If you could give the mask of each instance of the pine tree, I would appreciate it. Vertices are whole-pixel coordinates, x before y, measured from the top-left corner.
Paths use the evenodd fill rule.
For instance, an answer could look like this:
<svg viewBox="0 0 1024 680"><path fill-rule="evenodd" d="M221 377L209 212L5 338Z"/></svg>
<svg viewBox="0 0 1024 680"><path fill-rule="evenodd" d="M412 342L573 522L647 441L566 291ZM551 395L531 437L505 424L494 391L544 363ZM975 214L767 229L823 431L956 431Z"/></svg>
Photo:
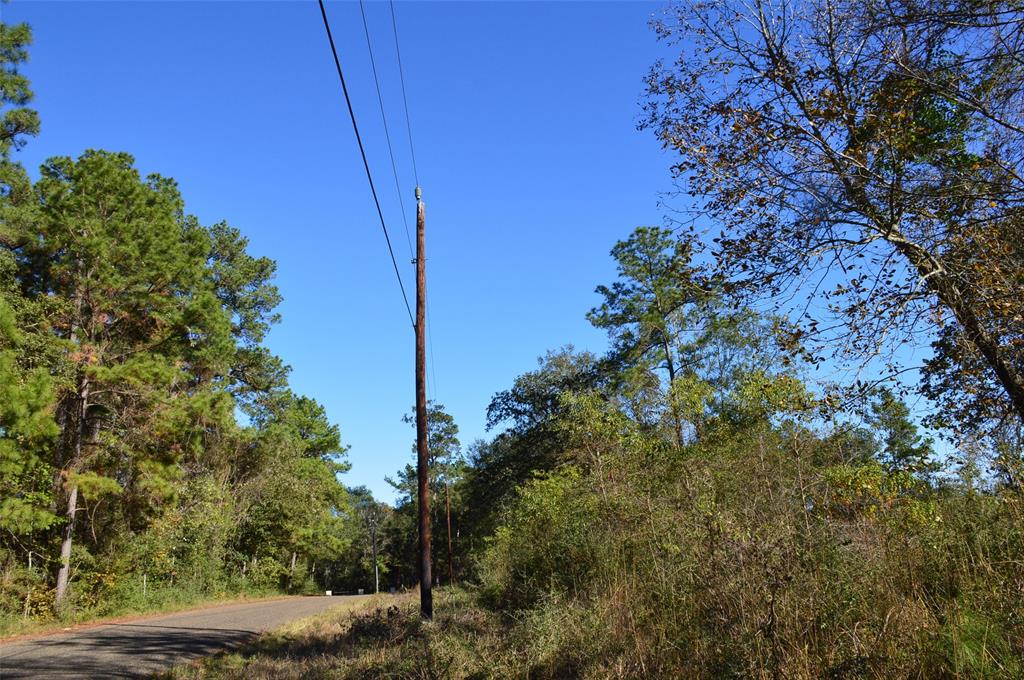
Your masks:
<svg viewBox="0 0 1024 680"><path fill-rule="evenodd" d="M933 440L929 437L924 437L919 434L917 425L910 420L910 411L906 404L888 389L880 389L876 400L872 405L868 423L880 433L882 462L892 471L907 471L922 474L934 472L938 467L933 458Z"/></svg>
<svg viewBox="0 0 1024 680"><path fill-rule="evenodd" d="M15 316L10 306L0 296L0 529L19 535L50 527L58 520L50 510L49 469L45 461L45 450L54 440L58 431L52 416L53 397L50 380L44 370L23 371L19 368L15 351L21 340L21 334L15 326Z"/></svg>
<svg viewBox="0 0 1024 680"><path fill-rule="evenodd" d="M77 160L56 157L45 164L36 187L38 215L19 254L21 287L32 297L60 300L63 304L51 321L54 333L63 341L66 380L59 391L56 417L62 433L52 462L56 472L55 491L62 499L64 525L55 604L60 608L66 593L79 492L114 493L123 485L111 475L104 434L113 428L160 435L161 418L174 419L168 400L177 392L187 392L188 376L209 376L226 372L233 352L230 322L204 276L209 243L205 231L184 213L182 200L173 181L153 175L143 181L128 154L88 151ZM166 448L132 447L121 452L137 460L149 458L168 464Z"/></svg>

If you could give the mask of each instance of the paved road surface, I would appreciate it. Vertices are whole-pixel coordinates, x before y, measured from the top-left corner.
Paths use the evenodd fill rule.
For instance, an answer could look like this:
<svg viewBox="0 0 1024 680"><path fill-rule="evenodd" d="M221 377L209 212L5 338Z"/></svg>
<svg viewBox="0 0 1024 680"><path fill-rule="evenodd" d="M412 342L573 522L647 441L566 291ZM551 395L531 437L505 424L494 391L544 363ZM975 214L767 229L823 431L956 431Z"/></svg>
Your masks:
<svg viewBox="0 0 1024 680"><path fill-rule="evenodd" d="M138 619L129 622L104 625L75 632L59 633L33 639L0 644L0 679L29 678L130 678L147 677L158 670L242 644L261 632L278 627L292 620L313 615L330 608L355 604L370 596L347 596L343 597L299 597L252 603L225 605L198 610Z"/></svg>

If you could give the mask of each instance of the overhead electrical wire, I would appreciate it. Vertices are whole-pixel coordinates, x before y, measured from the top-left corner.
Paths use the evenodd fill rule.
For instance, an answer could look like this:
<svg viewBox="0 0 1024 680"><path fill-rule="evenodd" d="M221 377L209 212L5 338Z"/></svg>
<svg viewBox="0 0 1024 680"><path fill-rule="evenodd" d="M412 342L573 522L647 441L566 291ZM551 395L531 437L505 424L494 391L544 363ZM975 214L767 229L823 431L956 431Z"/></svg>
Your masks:
<svg viewBox="0 0 1024 680"><path fill-rule="evenodd" d="M430 309L429 300L428 298L426 307L427 323L427 333L428 347L430 363L430 367L432 383L431 387L435 402L437 399L437 383L433 347L432 334L431 330L432 326L430 319Z"/></svg>
<svg viewBox="0 0 1024 680"><path fill-rule="evenodd" d="M414 258L410 231L395 159L379 80L374 58L370 35L365 11L364 0L359 0L359 4L369 56L370 62L375 84L381 117L397 192L410 255Z"/></svg>
<svg viewBox="0 0 1024 680"><path fill-rule="evenodd" d="M319 6L330 46L358 145L371 191L387 246L411 324L415 327L415 322L394 253L374 183L350 98L328 19L325 8L324 0L318 0Z"/></svg>
<svg viewBox="0 0 1024 680"><path fill-rule="evenodd" d="M418 171L415 156L408 103L404 78L404 69L402 65L397 28L397 22L394 3L394 0L389 1L392 20L392 24L402 92L406 119L410 150L414 172L414 176L417 186L419 186Z"/></svg>
<svg viewBox="0 0 1024 680"><path fill-rule="evenodd" d="M418 172L414 147L408 100L404 78L404 69L401 58L400 45L397 28L397 21L394 0L389 0L389 4L392 22L393 34L398 65L410 152L416 185L419 186ZM426 307L427 325L427 343L429 350L430 367L432 383L432 390L436 400L437 392L436 385L437 385L432 336L432 324L430 312L429 292ZM364 1L360 0L361 9ZM364 15L364 29L365 27L365 13ZM387 133L386 123L384 129ZM382 110L383 117L383 104L381 104ZM378 96L380 91L378 86ZM369 45L369 36L367 40Z"/></svg>

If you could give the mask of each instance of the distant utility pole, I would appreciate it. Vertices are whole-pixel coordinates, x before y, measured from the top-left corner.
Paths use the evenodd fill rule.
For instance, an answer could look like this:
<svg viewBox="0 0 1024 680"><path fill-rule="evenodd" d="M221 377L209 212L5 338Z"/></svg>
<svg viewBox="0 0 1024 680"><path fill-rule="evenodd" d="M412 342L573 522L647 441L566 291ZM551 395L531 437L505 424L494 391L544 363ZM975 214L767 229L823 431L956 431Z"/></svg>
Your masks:
<svg viewBox="0 0 1024 680"><path fill-rule="evenodd" d="M432 619L433 611L432 600L431 536L429 460L428 455L425 356L425 308L426 304L425 249L425 211L421 189L417 186L415 192L417 203L417 239L416 262L417 277L415 333L416 337L416 355L415 359L416 381L417 476L418 488L421 616L426 619Z"/></svg>
<svg viewBox="0 0 1024 680"><path fill-rule="evenodd" d="M447 549L448 565L449 585L454 584L454 573L452 559L452 543L451 520L450 495L448 482L446 478L445 483L446 521L447 519Z"/></svg>
<svg viewBox="0 0 1024 680"><path fill-rule="evenodd" d="M379 594L379 569L378 562L377 539L377 534L378 518L377 516L378 508L374 507L370 523L371 538L372 546L372 555L374 570L375 587L374 592Z"/></svg>

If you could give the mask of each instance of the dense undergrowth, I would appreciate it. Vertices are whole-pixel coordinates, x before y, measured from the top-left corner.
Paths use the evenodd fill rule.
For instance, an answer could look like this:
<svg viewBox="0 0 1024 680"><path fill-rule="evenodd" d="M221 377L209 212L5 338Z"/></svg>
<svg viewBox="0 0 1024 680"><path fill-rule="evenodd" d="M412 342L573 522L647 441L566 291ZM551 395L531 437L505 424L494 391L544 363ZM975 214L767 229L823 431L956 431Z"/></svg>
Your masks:
<svg viewBox="0 0 1024 680"><path fill-rule="evenodd" d="M981 492L964 483L929 484L870 462L851 464L838 461L833 444L793 421L716 429L702 444L678 449L641 433L630 421L584 398L573 406L577 437L571 441L572 460L522 486L478 560L475 585L441 591L433 623L420 621L414 597L379 600L376 609L351 617L329 614L299 632L267 638L247 653L227 656L184 672L186 677L431 678L1019 678L1024 672L1024 542L1019 531L1024 507L1018 491Z"/></svg>
<svg viewBox="0 0 1024 680"><path fill-rule="evenodd" d="M45 555L34 554L35 561L31 567L13 552L0 552L0 637L42 630L49 627L131 614L174 610L208 602L318 591L319 587L304 568L291 579L287 562L273 555L246 561L225 549L230 537L224 511L230 507L224 497L216 500L221 512L204 512L202 507L185 518L181 508L192 506L197 502L196 493L185 493L179 499L180 506L152 524L148 531L129 536L97 555L84 546L73 551L74 585L61 612L54 610L53 570ZM200 483L207 495L216 492L212 485Z"/></svg>
<svg viewBox="0 0 1024 680"><path fill-rule="evenodd" d="M543 662L519 669L530 677L857 678L1017 678L1024 674L1024 541L1021 536L1022 499L1016 491L983 494L961 486L928 485L870 462L854 466L837 461L820 439L793 425L716 434L707 444L682 450L640 445L622 429L632 446L617 446L610 438L577 461L525 486L484 555L480 571L482 601L516 621Z"/></svg>

